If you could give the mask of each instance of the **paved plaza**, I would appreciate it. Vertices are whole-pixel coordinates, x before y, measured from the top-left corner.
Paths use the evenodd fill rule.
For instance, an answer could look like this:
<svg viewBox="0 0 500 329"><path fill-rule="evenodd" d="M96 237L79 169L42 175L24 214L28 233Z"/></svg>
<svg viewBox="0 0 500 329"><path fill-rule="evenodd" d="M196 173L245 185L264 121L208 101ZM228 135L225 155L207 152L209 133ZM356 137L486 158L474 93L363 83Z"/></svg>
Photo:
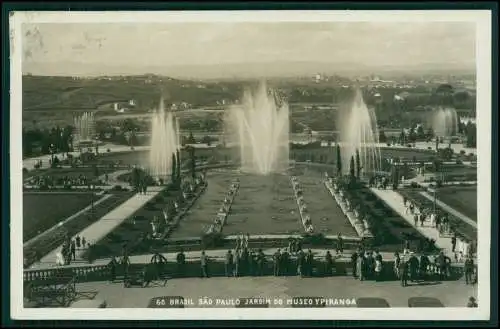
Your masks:
<svg viewBox="0 0 500 329"><path fill-rule="evenodd" d="M147 288L124 288L122 283L98 282L77 284L77 290L83 295L95 295L94 299L105 300L108 308L146 308L151 298L163 296L181 296L187 299L191 299L196 303L200 297L207 296L213 298L239 298L260 297L264 298L317 297L340 298L359 298L368 297L385 299L391 307L408 307L408 299L412 297L431 297L439 299L445 307L465 307L469 297L474 296L477 300L477 286L467 285L462 281L436 282L429 282L425 285L411 284L407 287L401 287L399 282L395 281L380 282L368 281L361 281L348 277L310 278L288 277L247 277L237 278L216 277L208 279L194 278L169 280L166 285L153 283ZM204 307L199 305L185 307Z"/></svg>

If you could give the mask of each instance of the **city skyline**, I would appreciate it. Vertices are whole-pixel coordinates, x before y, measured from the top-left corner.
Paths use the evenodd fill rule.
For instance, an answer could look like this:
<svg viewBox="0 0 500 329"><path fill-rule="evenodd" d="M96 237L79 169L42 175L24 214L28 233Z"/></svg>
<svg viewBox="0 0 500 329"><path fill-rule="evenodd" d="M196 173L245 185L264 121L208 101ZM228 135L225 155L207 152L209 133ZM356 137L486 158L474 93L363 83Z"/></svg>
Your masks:
<svg viewBox="0 0 500 329"><path fill-rule="evenodd" d="M400 23L346 22L286 22L274 23L134 23L71 23L29 24L23 25L23 72L38 75L70 75L83 76L157 73L161 75L196 75L198 68L201 76L230 75L244 76L265 74L286 75L302 74L311 71L341 71L403 69L413 70L426 69L454 69L475 70L475 24L465 22L422 22Z"/></svg>

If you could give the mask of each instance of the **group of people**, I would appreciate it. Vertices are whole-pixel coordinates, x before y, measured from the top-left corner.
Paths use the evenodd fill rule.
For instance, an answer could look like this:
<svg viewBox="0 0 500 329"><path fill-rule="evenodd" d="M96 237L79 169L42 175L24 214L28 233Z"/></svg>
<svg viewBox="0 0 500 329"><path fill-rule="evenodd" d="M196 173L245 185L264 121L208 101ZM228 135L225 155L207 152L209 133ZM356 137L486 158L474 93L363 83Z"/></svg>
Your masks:
<svg viewBox="0 0 500 329"><path fill-rule="evenodd" d="M56 265L62 266L65 265L70 265L72 261L76 261L76 250L88 248L90 244L85 238L78 235L73 239L67 238L64 242L62 246L61 251L56 254Z"/></svg>
<svg viewBox="0 0 500 329"><path fill-rule="evenodd" d="M405 208L405 213L410 214L414 216L414 222L415 226L424 226L426 222L430 222L430 226L438 230L442 234L452 234L451 242L452 244L452 251L457 262L462 262L466 256L472 257L475 252L475 242L470 240L459 234L451 227L448 213L436 211L432 210L433 209L420 208L410 201L404 196L403 201Z"/></svg>

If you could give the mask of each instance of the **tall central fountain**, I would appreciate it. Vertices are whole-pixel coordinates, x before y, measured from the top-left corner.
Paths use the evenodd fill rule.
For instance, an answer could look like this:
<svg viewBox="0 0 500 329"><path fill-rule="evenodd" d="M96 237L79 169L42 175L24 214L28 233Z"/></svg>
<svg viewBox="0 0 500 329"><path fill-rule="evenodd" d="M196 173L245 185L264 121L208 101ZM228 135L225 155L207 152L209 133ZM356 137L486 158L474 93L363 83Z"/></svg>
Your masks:
<svg viewBox="0 0 500 329"><path fill-rule="evenodd" d="M172 169L172 164L173 154L177 152L180 148L180 143L179 126L178 122L174 117L172 111L165 111L163 97L160 102L159 109L153 114L152 121L152 129L150 155L149 168L152 176L158 179L167 179Z"/></svg>
<svg viewBox="0 0 500 329"><path fill-rule="evenodd" d="M342 168L344 173L349 173L349 163L352 157L356 158L356 152L358 152L362 173L370 173L380 170L381 166L381 155L378 143L379 139L376 116L373 109L368 108L363 99L361 90L359 88L355 90L353 102L347 107L339 111L339 123L340 137L341 157L343 164Z"/></svg>
<svg viewBox="0 0 500 329"><path fill-rule="evenodd" d="M229 127L232 132L232 140L236 142L239 146L241 162L241 169L247 172L265 175L275 172L281 172L288 168L289 160L289 111L288 104L281 100L277 99L275 92L268 90L265 82L261 82L256 91L252 91L248 89L244 92L241 106L235 106L229 110L229 114L227 118Z"/></svg>
<svg viewBox="0 0 500 329"><path fill-rule="evenodd" d="M458 131L458 125L459 119L456 110L452 108L439 108L433 113L432 118L432 127L435 135L441 137L450 137L456 135Z"/></svg>

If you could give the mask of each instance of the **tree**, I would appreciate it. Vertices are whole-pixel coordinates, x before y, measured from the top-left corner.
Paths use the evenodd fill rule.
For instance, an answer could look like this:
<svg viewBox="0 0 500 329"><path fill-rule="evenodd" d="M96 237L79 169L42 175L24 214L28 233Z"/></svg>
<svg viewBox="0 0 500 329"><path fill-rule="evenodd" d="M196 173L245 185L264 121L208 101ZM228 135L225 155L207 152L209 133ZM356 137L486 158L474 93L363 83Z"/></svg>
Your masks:
<svg viewBox="0 0 500 329"><path fill-rule="evenodd" d="M204 144L207 144L209 147L212 141L212 138L209 136L207 135L203 137L201 142Z"/></svg>
<svg viewBox="0 0 500 329"><path fill-rule="evenodd" d="M138 168L136 167L134 167L131 173L131 185L137 190L139 189L140 183L140 173Z"/></svg>
<svg viewBox="0 0 500 329"><path fill-rule="evenodd" d="M355 158L356 172L356 176L358 180L360 179L361 165L360 160L359 149L356 150Z"/></svg>
<svg viewBox="0 0 500 329"><path fill-rule="evenodd" d="M426 134L427 139L430 139L434 137L434 132L432 127L429 127Z"/></svg>
<svg viewBox="0 0 500 329"><path fill-rule="evenodd" d="M349 172L351 179L354 179L355 177L355 161L354 156L351 156L350 163Z"/></svg>
<svg viewBox="0 0 500 329"><path fill-rule="evenodd" d="M176 155L176 167L177 179L180 184L181 178L181 165L180 152L181 151L177 150Z"/></svg>
<svg viewBox="0 0 500 329"><path fill-rule="evenodd" d="M171 177L171 181L174 186L176 186L177 180L176 168L177 166L176 157L175 153L172 153Z"/></svg>
<svg viewBox="0 0 500 329"><path fill-rule="evenodd" d="M417 130L417 138L422 139L420 140L425 139L426 135L425 134L424 129L422 125L418 125Z"/></svg>
<svg viewBox="0 0 500 329"><path fill-rule="evenodd" d="M400 134L399 142L402 146L403 145L405 144L406 137L406 135L403 129Z"/></svg>
<svg viewBox="0 0 500 329"><path fill-rule="evenodd" d="M466 146L472 148L476 147L476 141L477 137L476 135L477 133L476 128L477 130L476 125L469 122L466 127Z"/></svg>
<svg viewBox="0 0 500 329"><path fill-rule="evenodd" d="M379 133L379 142L381 143L385 143L387 142L387 138L385 134L384 130L380 130Z"/></svg>
<svg viewBox="0 0 500 329"><path fill-rule="evenodd" d="M412 143L416 142L417 135L416 134L414 129L412 127L409 132L408 141Z"/></svg>
<svg viewBox="0 0 500 329"><path fill-rule="evenodd" d="M336 149L336 159L337 171L337 175L341 175L342 171L342 165L341 152L339 144L337 142Z"/></svg>
<svg viewBox="0 0 500 329"><path fill-rule="evenodd" d="M189 136L187 142L187 144L196 144L196 141L191 131L190 130Z"/></svg>
<svg viewBox="0 0 500 329"><path fill-rule="evenodd" d="M191 171L191 175L193 179L195 178L196 168L196 164L195 149L194 147L190 147L190 155Z"/></svg>

